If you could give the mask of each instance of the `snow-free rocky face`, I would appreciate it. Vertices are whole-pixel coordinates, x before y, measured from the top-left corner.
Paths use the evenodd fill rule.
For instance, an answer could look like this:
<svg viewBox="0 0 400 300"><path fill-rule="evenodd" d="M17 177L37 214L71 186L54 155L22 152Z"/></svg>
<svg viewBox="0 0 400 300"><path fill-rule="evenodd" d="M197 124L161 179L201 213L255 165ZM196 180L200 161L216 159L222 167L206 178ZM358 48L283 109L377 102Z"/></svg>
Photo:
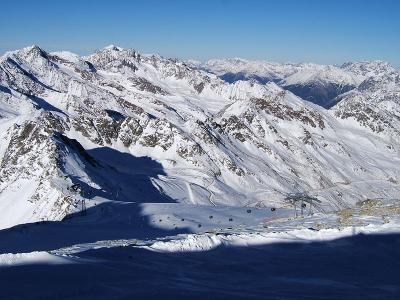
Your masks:
<svg viewBox="0 0 400 300"><path fill-rule="evenodd" d="M229 83L219 78L221 74L247 72L248 62L238 61L238 70L226 70L215 62L202 69L220 69L212 74L188 63L155 55L144 55L134 50L110 46L84 58L66 51L49 53L35 46L4 54L0 60L0 196L0 228L42 220L58 220L80 209L82 199L104 199L137 202L182 202L192 204L245 206L286 205L284 199L288 193L305 192L318 197L322 202L317 209L327 211L349 206L364 198L393 198L399 194L400 168L400 76L398 71L383 62L347 63L340 68L310 64L258 64L253 75L268 79L266 85L253 80ZM296 95L305 95L306 101ZM320 101L322 106L311 103Z"/></svg>

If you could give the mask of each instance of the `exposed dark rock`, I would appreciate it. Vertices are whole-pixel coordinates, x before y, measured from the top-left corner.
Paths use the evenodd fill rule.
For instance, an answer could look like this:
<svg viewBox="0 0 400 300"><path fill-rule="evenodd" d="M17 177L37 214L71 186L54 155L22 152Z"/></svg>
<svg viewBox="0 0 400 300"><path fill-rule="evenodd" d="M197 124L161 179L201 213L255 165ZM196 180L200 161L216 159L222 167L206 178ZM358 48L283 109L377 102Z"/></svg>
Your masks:
<svg viewBox="0 0 400 300"><path fill-rule="evenodd" d="M133 86L142 91L145 91L153 93L153 94L168 95L168 92L167 92L163 89L160 87L155 85L144 78L142 77L129 77L128 79L131 83L132 81Z"/></svg>
<svg viewBox="0 0 400 300"><path fill-rule="evenodd" d="M91 156L90 156L78 141L74 139L69 138L66 136L62 134L57 133L56 132L55 137L59 139L68 146L78 152L81 157L93 166L95 167L99 165L97 161Z"/></svg>

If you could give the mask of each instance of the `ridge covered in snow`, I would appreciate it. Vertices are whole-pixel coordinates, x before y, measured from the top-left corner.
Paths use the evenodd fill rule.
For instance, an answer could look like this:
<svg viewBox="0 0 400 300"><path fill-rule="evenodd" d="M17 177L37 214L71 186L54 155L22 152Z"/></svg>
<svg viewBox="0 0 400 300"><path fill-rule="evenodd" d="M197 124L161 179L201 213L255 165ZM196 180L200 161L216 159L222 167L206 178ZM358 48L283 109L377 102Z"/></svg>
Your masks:
<svg viewBox="0 0 400 300"><path fill-rule="evenodd" d="M331 107L338 101L337 97L357 87L364 81L372 77L376 77L391 73L399 73L395 69L386 62L380 61L348 62L341 66L327 65L321 65L309 63L278 63L259 60L252 61L239 58L232 59L212 59L204 63L193 61L187 62L194 67L205 70L215 74L228 82L234 82L240 80L255 80L261 83L264 83L273 81L285 89L291 91L300 97L304 99L327 108Z"/></svg>

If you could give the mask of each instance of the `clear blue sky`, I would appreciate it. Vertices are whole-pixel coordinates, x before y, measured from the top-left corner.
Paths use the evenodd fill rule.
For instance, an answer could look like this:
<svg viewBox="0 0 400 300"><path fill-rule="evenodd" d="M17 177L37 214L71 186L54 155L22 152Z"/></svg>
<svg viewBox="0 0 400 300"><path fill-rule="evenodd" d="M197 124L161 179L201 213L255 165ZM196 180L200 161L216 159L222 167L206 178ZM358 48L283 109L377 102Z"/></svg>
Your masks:
<svg viewBox="0 0 400 300"><path fill-rule="evenodd" d="M0 0L0 53L28 45L37 44L47 50L68 50L81 54L88 54L99 48L109 44L135 48L143 52L156 52L168 57L207 59L219 57L239 57L277 61L307 61L321 63L340 63L351 60L361 60L380 59L389 61L396 66L400 66L400 0L267 0L96 0L11 0Z"/></svg>

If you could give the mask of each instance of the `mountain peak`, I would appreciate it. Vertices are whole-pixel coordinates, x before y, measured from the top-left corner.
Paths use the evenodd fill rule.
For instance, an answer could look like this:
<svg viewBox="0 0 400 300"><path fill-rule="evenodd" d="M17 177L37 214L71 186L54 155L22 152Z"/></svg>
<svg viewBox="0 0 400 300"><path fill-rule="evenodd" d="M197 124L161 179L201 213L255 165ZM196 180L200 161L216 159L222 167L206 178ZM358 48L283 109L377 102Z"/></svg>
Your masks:
<svg viewBox="0 0 400 300"><path fill-rule="evenodd" d="M32 45L21 49L21 53L22 52L27 55L39 56L46 57L47 55L46 51L45 51L42 49L37 45Z"/></svg>
<svg viewBox="0 0 400 300"><path fill-rule="evenodd" d="M114 45L115 44L111 44L107 46L106 46L99 50L106 50L119 51L123 51L124 49L124 48Z"/></svg>
<svg viewBox="0 0 400 300"><path fill-rule="evenodd" d="M23 48L23 50L28 51L26 52L32 51L45 52L41 47L35 44L28 46Z"/></svg>
<svg viewBox="0 0 400 300"><path fill-rule="evenodd" d="M397 70L389 63L385 61L379 60L375 60L373 61L362 61L350 62L344 63L341 67L341 69L359 76L370 77L380 77L386 74L393 73Z"/></svg>

